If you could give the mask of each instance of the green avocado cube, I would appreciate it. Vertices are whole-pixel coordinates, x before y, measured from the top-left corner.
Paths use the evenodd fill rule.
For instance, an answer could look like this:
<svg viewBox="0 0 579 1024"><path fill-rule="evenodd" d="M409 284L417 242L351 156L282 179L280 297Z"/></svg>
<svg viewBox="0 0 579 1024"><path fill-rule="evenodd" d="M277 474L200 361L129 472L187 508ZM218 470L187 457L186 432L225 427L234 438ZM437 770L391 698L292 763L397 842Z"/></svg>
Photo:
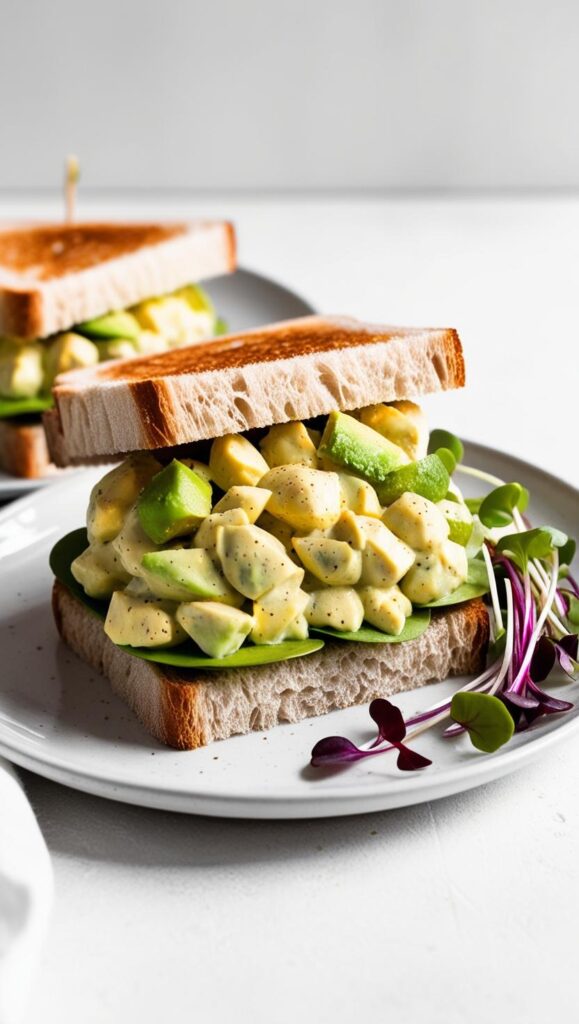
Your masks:
<svg viewBox="0 0 579 1024"><path fill-rule="evenodd" d="M162 544L176 537L193 532L196 527L211 511L212 489L208 481L179 461L174 460L157 474L156 474L140 495L138 503L138 512L140 523L147 536L157 544Z"/></svg>
<svg viewBox="0 0 579 1024"><path fill-rule="evenodd" d="M176 612L177 621L204 653L213 658L221 658L229 656L237 652L252 629L254 620L252 616L238 609L216 602L201 602L181 603Z"/></svg>
<svg viewBox="0 0 579 1024"><path fill-rule="evenodd" d="M126 311L118 311L109 313L82 323L76 327L76 332L92 339L106 341L114 339L127 339L133 341L137 340L141 329L137 320L132 314Z"/></svg>
<svg viewBox="0 0 579 1024"><path fill-rule="evenodd" d="M474 524L472 515L467 507L463 504L455 500L444 499L438 502L438 506L442 512L449 526L449 539L463 546L467 545L471 536Z"/></svg>
<svg viewBox="0 0 579 1024"><path fill-rule="evenodd" d="M393 503L405 492L415 493L435 503L443 499L447 493L450 480L449 473L441 460L435 453L393 471L386 478L377 488L378 497L382 505L387 506Z"/></svg>
<svg viewBox="0 0 579 1024"><path fill-rule="evenodd" d="M363 424L351 416L340 412L333 412L329 416L317 454L327 457L333 462L362 477L374 484L381 482L393 471L409 462L408 456L401 448L371 428Z"/></svg>
<svg viewBox="0 0 579 1024"><path fill-rule="evenodd" d="M195 600L218 601L228 605L239 606L243 603L243 597L230 586L211 557L210 553L202 549L195 548L191 549L164 550L144 554L141 561L141 573L150 591L159 598L182 602Z"/></svg>

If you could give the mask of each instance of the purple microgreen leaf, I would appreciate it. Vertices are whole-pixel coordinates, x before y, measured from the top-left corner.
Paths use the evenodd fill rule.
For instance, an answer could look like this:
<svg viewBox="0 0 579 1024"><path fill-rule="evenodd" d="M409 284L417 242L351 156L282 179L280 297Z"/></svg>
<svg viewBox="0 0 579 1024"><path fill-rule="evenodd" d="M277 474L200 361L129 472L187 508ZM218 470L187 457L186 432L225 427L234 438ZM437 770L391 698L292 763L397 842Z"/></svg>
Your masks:
<svg viewBox="0 0 579 1024"><path fill-rule="evenodd" d="M530 665L530 675L532 680L536 683L542 682L547 678L554 667L556 659L556 654L555 647L551 639L546 636L542 636L538 641L534 650Z"/></svg>
<svg viewBox="0 0 579 1024"><path fill-rule="evenodd" d="M331 736L318 741L313 748L311 758L311 764L317 767L348 764L364 757L366 752L361 750L345 737Z"/></svg>
<svg viewBox="0 0 579 1024"><path fill-rule="evenodd" d="M451 716L454 721L462 725L468 731L471 741L476 748L484 752L493 753L512 738L514 730L514 721L504 703L495 696L473 692L459 691L453 695L451 706Z"/></svg>
<svg viewBox="0 0 579 1024"><path fill-rule="evenodd" d="M400 771L412 771L425 768L432 764L431 760L410 749L403 744L398 744L398 751L397 766Z"/></svg>
<svg viewBox="0 0 579 1024"><path fill-rule="evenodd" d="M578 663L579 657L579 634L569 634L555 642L557 653L561 666L568 674L573 675L575 671L575 667L572 662Z"/></svg>
<svg viewBox="0 0 579 1024"><path fill-rule="evenodd" d="M387 700L381 698L377 698L371 702L369 709L370 715L378 727L381 739L387 742L395 744L400 743L404 738L406 734L406 727L400 709Z"/></svg>
<svg viewBox="0 0 579 1024"><path fill-rule="evenodd" d="M541 704L539 700L533 697L529 697L523 693L507 689L503 695L508 699L510 703L515 705L520 708L525 710L537 708Z"/></svg>

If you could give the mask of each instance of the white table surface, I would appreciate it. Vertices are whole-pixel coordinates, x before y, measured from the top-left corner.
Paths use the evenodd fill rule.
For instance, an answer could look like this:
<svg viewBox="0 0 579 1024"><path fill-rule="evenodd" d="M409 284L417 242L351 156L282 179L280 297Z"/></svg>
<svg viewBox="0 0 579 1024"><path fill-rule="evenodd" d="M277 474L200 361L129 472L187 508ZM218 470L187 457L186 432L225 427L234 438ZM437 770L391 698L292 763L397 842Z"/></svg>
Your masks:
<svg viewBox="0 0 579 1024"><path fill-rule="evenodd" d="M578 811L579 751L568 741L534 765L503 781L454 798L406 810L334 821L265 824L196 819L132 808L85 796L25 774L27 787L54 858L58 901L26 1024L64 1024L192 1019L212 1022L341 1022L365 1016L398 1024L571 1020L577 1008L576 984L579 820ZM579 277L579 201L574 199L486 199L220 198L199 200L84 203L85 215L224 215L238 222L241 262L292 285L325 311L350 313L378 322L457 326L465 346L469 383L466 391L428 400L431 422L533 461L575 483L579 482L574 407L577 379L577 281ZM55 204L0 201L0 217L54 215Z"/></svg>

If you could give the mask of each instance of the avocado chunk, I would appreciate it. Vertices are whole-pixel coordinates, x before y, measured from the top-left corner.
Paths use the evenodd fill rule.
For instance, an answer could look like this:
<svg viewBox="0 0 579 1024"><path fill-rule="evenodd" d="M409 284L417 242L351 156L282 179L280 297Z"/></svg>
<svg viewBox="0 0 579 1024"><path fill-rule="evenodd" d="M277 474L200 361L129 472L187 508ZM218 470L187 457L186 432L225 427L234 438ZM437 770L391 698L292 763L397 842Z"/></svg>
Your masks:
<svg viewBox="0 0 579 1024"><path fill-rule="evenodd" d="M391 472L377 488L378 497L382 504L387 506L391 504L405 492L411 492L421 495L431 501L436 502L444 498L447 492L450 481L449 473L440 458L434 453L418 461L402 467Z"/></svg>
<svg viewBox="0 0 579 1024"><path fill-rule="evenodd" d="M440 546L449 536L449 527L444 515L440 508L432 502L420 495L410 492L405 492L386 509L382 518L383 523L402 541L415 550L433 550Z"/></svg>
<svg viewBox="0 0 579 1024"><path fill-rule="evenodd" d="M222 512L213 512L203 520L195 536L194 542L196 547L203 548L211 552L215 551L217 532L220 527L230 525L236 526L243 525L249 525L249 519L241 507Z"/></svg>
<svg viewBox="0 0 579 1024"><path fill-rule="evenodd" d="M313 591L309 594L309 598L305 613L306 619L310 626L328 627L345 632L355 632L361 627L364 616L364 608L361 600L355 589L347 587L335 587Z"/></svg>
<svg viewBox="0 0 579 1024"><path fill-rule="evenodd" d="M136 341L140 332L140 326L136 318L129 311L115 311L84 322L76 327L76 332L91 339L105 341L119 338Z"/></svg>
<svg viewBox="0 0 579 1024"><path fill-rule="evenodd" d="M466 580L468 571L468 562L464 547L447 539L436 551L418 552L415 562L400 584L400 588L404 594L413 604L420 605L449 596Z"/></svg>
<svg viewBox="0 0 579 1024"><path fill-rule="evenodd" d="M137 343L129 339L118 338L106 341L102 341L98 343L98 352L100 363L114 359L123 359L134 358L137 354Z"/></svg>
<svg viewBox="0 0 579 1024"><path fill-rule="evenodd" d="M360 517L366 537L366 544L362 552L362 567L361 582L366 585L381 588L388 588L397 583L413 564L415 556L413 551L399 539L380 521L369 517Z"/></svg>
<svg viewBox="0 0 579 1024"><path fill-rule="evenodd" d="M300 464L315 469L319 468L316 448L304 424L298 421L272 426L260 443L260 449L270 468L292 464Z"/></svg>
<svg viewBox="0 0 579 1024"><path fill-rule="evenodd" d="M474 526L474 521L472 515L466 505L461 502L444 499L438 502L438 507L446 519L449 529L449 539L454 542L464 546L468 545Z"/></svg>
<svg viewBox="0 0 579 1024"><path fill-rule="evenodd" d="M231 487L216 504L213 509L213 513L219 513L236 509L240 509L244 511L250 524L254 524L262 514L271 496L271 491L264 488L240 485Z"/></svg>
<svg viewBox="0 0 579 1024"><path fill-rule="evenodd" d="M298 577L298 586L303 578L303 573L287 555L284 548L278 540L257 526L223 526L217 532L217 552L226 578L234 589L246 597L255 600L289 577Z"/></svg>
<svg viewBox="0 0 579 1024"><path fill-rule="evenodd" d="M91 341L77 333L69 332L58 335L47 347L44 356L44 386L46 390L50 388L58 375L71 370L95 365L99 360L99 351L96 345Z"/></svg>
<svg viewBox="0 0 579 1024"><path fill-rule="evenodd" d="M23 343L16 343L7 340L0 340L0 396L13 399L34 397L43 389L43 351L42 346L35 342Z"/></svg>
<svg viewBox="0 0 579 1024"><path fill-rule="evenodd" d="M157 544L161 544L176 537L192 532L202 519L210 513L212 492L211 486L205 479L182 463L175 459L152 479L139 498L138 511L140 522L146 534Z"/></svg>
<svg viewBox="0 0 579 1024"><path fill-rule="evenodd" d="M293 547L306 569L320 581L330 586L349 586L358 582L362 571L362 554L360 550L355 550L345 541L322 536L301 537L293 538Z"/></svg>
<svg viewBox="0 0 579 1024"><path fill-rule="evenodd" d="M96 599L104 599L110 597L114 591L123 587L129 582L130 576L124 569L111 543L94 542L71 563L71 572L76 581L81 585L87 595Z"/></svg>
<svg viewBox="0 0 579 1024"><path fill-rule="evenodd" d="M303 620L305 624L305 636L307 636L307 623L303 618L303 613L308 603L309 597L299 586L299 575L288 580L269 591L253 604L254 625L251 636L252 641L257 644L275 644L287 639L303 638L303 632L297 632Z"/></svg>
<svg viewBox="0 0 579 1024"><path fill-rule="evenodd" d="M122 529L127 512L135 502L141 491L161 468L156 459L149 453L139 453L130 456L103 477L92 489L87 514L87 529L90 541L100 541L104 542L114 539Z"/></svg>
<svg viewBox="0 0 579 1024"><path fill-rule="evenodd" d="M213 442L210 453L209 465L212 478L222 490L226 491L234 486L256 486L268 471L268 465L258 450L249 440L238 434L229 434L218 438Z"/></svg>
<svg viewBox="0 0 579 1024"><path fill-rule="evenodd" d="M252 616L240 610L221 603L200 601L183 603L178 606L176 614L177 621L204 653L213 658L223 658L234 654L241 646L253 627L253 620Z"/></svg>
<svg viewBox="0 0 579 1024"><path fill-rule="evenodd" d="M341 510L341 499L338 477L336 473L313 469L300 465L286 465L272 468L261 481L260 486L268 489L273 493L267 505L267 511L300 532L308 532L315 529L328 529L339 518Z"/></svg>
<svg viewBox="0 0 579 1024"><path fill-rule="evenodd" d="M145 597L141 598L118 590L113 593L104 626L105 634L117 645L140 647L168 647L177 645L186 639L186 633L177 620L175 614L176 608L172 602Z"/></svg>
<svg viewBox="0 0 579 1024"><path fill-rule="evenodd" d="M112 546L124 570L131 576L142 576L141 560L145 554L158 550L160 546L153 543L142 528L139 517L136 503L127 514L121 530L112 541Z"/></svg>
<svg viewBox="0 0 579 1024"><path fill-rule="evenodd" d="M233 590L220 572L209 552L198 548L188 549L165 550L144 554L141 563L141 573L152 593L159 597L181 602L198 600L205 601L218 601L235 607L243 604L243 598Z"/></svg>
<svg viewBox="0 0 579 1024"><path fill-rule="evenodd" d="M386 633L397 636L402 632L407 617L412 614L412 604L396 585L386 589L370 587L361 587L358 592L364 607L364 617L367 622Z"/></svg>
<svg viewBox="0 0 579 1024"><path fill-rule="evenodd" d="M360 422L351 416L340 412L333 412L329 416L318 452L349 471L361 476L373 484L380 483L393 471L409 462L408 456L400 447L378 433L370 427Z"/></svg>
<svg viewBox="0 0 579 1024"><path fill-rule="evenodd" d="M193 344L211 336L213 331L214 317L212 312L194 310L191 305L182 295L174 294L144 301L133 308L132 312L141 328L161 334L166 340L169 347L174 348L189 344Z"/></svg>
<svg viewBox="0 0 579 1024"><path fill-rule="evenodd" d="M427 453L428 437L428 428L426 418L419 406L412 402L404 400L387 405L383 404L369 406L359 410L359 417L362 423L370 427L403 449L412 460L424 457Z"/></svg>

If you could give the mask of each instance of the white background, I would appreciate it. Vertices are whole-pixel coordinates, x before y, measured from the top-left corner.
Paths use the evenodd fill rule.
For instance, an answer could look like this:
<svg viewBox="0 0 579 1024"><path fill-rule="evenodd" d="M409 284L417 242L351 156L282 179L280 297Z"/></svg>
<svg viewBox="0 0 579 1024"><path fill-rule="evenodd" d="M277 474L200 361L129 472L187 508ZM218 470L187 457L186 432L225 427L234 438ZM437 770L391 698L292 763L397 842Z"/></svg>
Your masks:
<svg viewBox="0 0 579 1024"><path fill-rule="evenodd" d="M79 153L86 187L169 188L469 188L574 187L579 184L578 101L579 3L571 0L172 0L0 0L0 188L47 188L59 183L64 153Z"/></svg>

